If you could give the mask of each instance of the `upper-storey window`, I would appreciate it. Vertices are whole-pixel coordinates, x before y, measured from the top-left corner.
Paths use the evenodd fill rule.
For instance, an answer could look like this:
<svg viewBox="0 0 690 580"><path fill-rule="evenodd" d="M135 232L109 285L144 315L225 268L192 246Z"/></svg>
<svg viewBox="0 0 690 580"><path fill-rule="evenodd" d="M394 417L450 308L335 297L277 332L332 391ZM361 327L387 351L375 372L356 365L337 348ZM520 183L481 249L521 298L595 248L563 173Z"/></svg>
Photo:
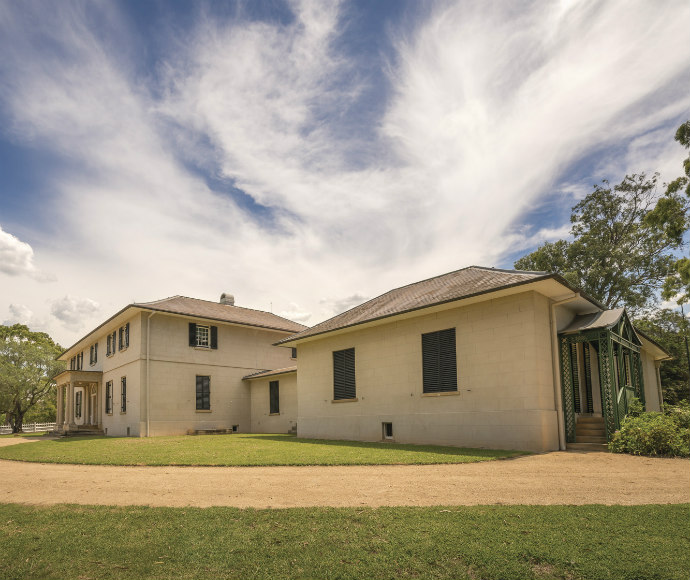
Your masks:
<svg viewBox="0 0 690 580"><path fill-rule="evenodd" d="M130 324L126 323L124 326L119 328L118 350L123 350L129 347L129 330Z"/></svg>
<svg viewBox="0 0 690 580"><path fill-rule="evenodd" d="M93 344L95 345L91 345L90 350L90 365L92 366L96 364L98 359L98 343Z"/></svg>
<svg viewBox="0 0 690 580"><path fill-rule="evenodd" d="M108 357L114 355L116 351L116 340L117 332L115 331L107 336L107 349L106 354Z"/></svg>
<svg viewBox="0 0 690 580"><path fill-rule="evenodd" d="M202 325L194 323L189 323L189 347L195 347L217 349L218 347L218 334L216 326L208 325Z"/></svg>
<svg viewBox="0 0 690 580"><path fill-rule="evenodd" d="M82 352L71 358L70 363L70 370L82 370L83 366L83 352Z"/></svg>

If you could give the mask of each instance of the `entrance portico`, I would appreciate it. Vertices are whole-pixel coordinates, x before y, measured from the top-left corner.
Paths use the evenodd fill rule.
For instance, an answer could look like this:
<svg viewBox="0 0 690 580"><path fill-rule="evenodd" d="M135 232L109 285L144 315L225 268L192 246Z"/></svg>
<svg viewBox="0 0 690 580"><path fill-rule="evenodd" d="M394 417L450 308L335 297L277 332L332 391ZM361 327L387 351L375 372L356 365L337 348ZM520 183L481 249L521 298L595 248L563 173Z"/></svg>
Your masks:
<svg viewBox="0 0 690 580"><path fill-rule="evenodd" d="M101 391L102 371L83 371L67 370L54 377L57 385L57 412L56 431L61 432L84 430L102 430Z"/></svg>

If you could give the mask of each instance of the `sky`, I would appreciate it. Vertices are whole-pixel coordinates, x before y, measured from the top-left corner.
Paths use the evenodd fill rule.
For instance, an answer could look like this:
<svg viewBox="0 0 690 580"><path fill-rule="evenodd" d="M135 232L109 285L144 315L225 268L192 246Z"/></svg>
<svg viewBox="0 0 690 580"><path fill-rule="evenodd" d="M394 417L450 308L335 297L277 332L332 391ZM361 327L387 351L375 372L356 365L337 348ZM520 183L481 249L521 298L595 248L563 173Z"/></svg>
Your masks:
<svg viewBox="0 0 690 580"><path fill-rule="evenodd" d="M457 0L300 1L276 0L194 2L177 0L0 2L0 322L45 331L66 347L126 305L180 294L217 302L222 292L234 294L238 306L270 311L310 326L393 288L471 265L511 268L515 260L545 242L568 237L570 208L605 177L614 183L628 173L659 171L664 182L681 175L685 151L672 139L677 127L690 116L690 4L686 0L528 1Z"/></svg>

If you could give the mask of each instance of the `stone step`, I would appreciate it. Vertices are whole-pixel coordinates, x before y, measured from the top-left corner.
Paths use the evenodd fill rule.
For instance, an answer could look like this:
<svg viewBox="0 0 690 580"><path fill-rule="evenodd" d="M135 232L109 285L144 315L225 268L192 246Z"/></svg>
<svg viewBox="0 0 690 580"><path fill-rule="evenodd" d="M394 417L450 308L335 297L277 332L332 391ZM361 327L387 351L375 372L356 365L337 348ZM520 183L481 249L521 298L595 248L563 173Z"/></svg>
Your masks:
<svg viewBox="0 0 690 580"><path fill-rule="evenodd" d="M566 447L568 451L572 450L577 451L606 452L608 452L608 446L604 443L568 443Z"/></svg>
<svg viewBox="0 0 690 580"><path fill-rule="evenodd" d="M591 436L598 436L605 437L606 433L604 428L597 428L586 426L582 426L578 425L576 428L576 435Z"/></svg>
<svg viewBox="0 0 690 580"><path fill-rule="evenodd" d="M607 443L606 438L601 436L582 436L576 435L576 443Z"/></svg>
<svg viewBox="0 0 690 580"><path fill-rule="evenodd" d="M579 416L577 419L577 423L588 424L599 424L603 425L604 421L603 417L597 416Z"/></svg>

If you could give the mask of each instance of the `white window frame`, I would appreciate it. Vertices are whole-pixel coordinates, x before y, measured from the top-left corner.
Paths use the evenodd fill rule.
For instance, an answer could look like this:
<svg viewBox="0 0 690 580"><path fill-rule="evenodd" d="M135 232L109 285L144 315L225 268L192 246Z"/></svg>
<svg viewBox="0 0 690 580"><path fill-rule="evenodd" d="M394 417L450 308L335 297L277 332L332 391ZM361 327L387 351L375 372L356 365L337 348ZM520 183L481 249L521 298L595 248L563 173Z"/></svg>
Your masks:
<svg viewBox="0 0 690 580"><path fill-rule="evenodd" d="M211 330L210 326L200 325L196 324L196 346L200 348L211 348Z"/></svg>

